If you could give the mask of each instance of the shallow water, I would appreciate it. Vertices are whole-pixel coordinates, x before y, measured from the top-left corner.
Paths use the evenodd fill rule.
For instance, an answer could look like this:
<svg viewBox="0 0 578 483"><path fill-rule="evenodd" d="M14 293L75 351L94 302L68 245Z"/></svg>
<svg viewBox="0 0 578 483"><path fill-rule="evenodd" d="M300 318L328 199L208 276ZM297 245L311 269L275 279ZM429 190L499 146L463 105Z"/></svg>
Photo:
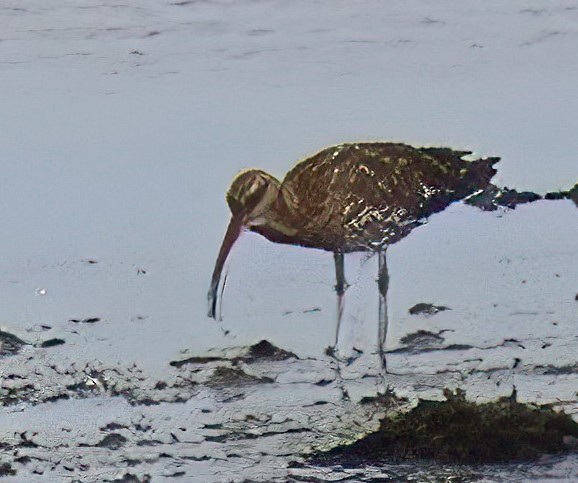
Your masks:
<svg viewBox="0 0 578 483"><path fill-rule="evenodd" d="M210 481L339 479L340 471L286 468L309 450L353 439L376 427L379 411L356 402L389 385L401 396L440 398L443 387L464 387L472 398L483 400L509 394L516 385L520 400L556 404L576 415L578 294L578 209L569 201L543 202L487 213L458 204L431 218L429 223L389 249L390 369L401 375L382 380L374 353L377 311L376 260L359 253L347 257L348 293L340 350L345 356L364 352L336 378L335 363L323 354L333 337L335 314L332 254L272 244L254 234L245 234L231 253L221 324L206 318L206 292L216 253L229 217L223 194L236 171L253 165L280 177L298 160L330 144L353 140L400 140L418 145L445 145L501 158L495 184L541 192L570 188L578 179L576 120L578 105L576 52L578 11L572 2L436 2L325 2L139 2L138 7L111 1L50 2L50 6L23 0L4 2L0 10L0 87L2 91L0 161L3 183L0 193L0 329L32 344L0 359L3 394L0 424L5 461L17 472L7 480L113 479L128 473ZM363 478L377 478L377 470L431 482L469 472L486 480L578 479L577 459L570 457L537 465L471 468L437 468L430 465L365 470ZM256 378L271 377L274 383L248 379L243 385L209 384L213 368L227 361L173 367L169 362L204 355L230 356L264 338L302 358L241 366ZM430 316L407 313L416 303L431 303L452 308ZM403 337L423 329L431 334L420 347L404 351ZM109 433L120 433L116 450L103 440ZM50 339L63 339L65 344L39 347Z"/></svg>

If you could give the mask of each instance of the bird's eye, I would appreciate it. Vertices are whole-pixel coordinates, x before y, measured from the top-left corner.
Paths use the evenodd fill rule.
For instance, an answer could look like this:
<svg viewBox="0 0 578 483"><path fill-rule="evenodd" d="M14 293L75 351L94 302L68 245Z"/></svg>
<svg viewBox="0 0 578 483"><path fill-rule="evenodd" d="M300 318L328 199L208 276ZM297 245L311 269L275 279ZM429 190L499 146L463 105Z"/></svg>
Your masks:
<svg viewBox="0 0 578 483"><path fill-rule="evenodd" d="M227 195L227 202L233 215L237 215L244 211L245 212L250 212L261 202L267 191L268 187L268 183L264 180L259 178L255 178L249 183L246 182L231 188Z"/></svg>
<svg viewBox="0 0 578 483"><path fill-rule="evenodd" d="M265 195L267 191L267 184L260 181L257 181L251 185L247 192L241 196L241 202L245 208L249 211L255 207L262 200Z"/></svg>

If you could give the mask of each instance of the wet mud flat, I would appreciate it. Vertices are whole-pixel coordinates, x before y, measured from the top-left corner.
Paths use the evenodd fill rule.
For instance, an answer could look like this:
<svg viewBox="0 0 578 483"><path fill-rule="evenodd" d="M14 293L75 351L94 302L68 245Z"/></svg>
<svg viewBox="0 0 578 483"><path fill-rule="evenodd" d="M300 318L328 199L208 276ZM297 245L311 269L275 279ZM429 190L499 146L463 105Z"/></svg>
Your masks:
<svg viewBox="0 0 578 483"><path fill-rule="evenodd" d="M12 325L4 323L0 331L0 475L8 481L154 481L165 479L206 482L377 481L459 477L462 481L549 478L569 481L578 478L578 457L575 451L578 376L575 293L575 244L561 236L556 255L540 273L525 256L492 257L487 264L498 267L499 290L468 298L473 305L464 307L463 297L444 291L444 297L417 298L415 285L407 289L402 311L395 312L394 333L387 352L389 374L384 374L375 345L362 340L334 356L323 352L322 340L316 340L314 357L264 340L223 349L170 351L154 340L158 324L142 310L139 315L87 313ZM116 268L92 259L48 266L55 287L66 282L75 287L80 281L104 287ZM573 221L576 200L540 200L508 193L508 206L494 205L495 193L480 200L491 211L507 210L519 216L518 222L536 219L535 208L563 211ZM140 264L125 264L127 286L138 288L153 280L155 270ZM373 278L361 276L350 290L360 290L363 307L373 291ZM328 324L332 319L325 308L304 311L299 317ZM375 333L370 316L365 328L351 311L351 332ZM537 287L547 287L546 297L533 306L527 278ZM294 330L292 314L282 311L283 329ZM495 445L501 458L482 457L482 452ZM474 217L473 211L455 212L451 216ZM24 283L10 285L14 291L28 289ZM487 442L480 447L470 446L471 440ZM404 278L395 279L401 291ZM488 225L502 218L486 218ZM222 347L232 340L224 336Z"/></svg>
<svg viewBox="0 0 578 483"><path fill-rule="evenodd" d="M559 208L540 218L522 216L487 227L477 213L475 223L451 223L460 213L441 215L462 241L454 245L434 219L424 234L412 233L402 251L392 246L392 290L400 307L394 314L389 358L393 374L383 378L365 344L341 365L322 353L330 338L315 324L331 324L333 301L300 303L297 283L281 285L276 277L250 272L238 299L246 301L250 277L287 305L262 317L252 304L230 312L227 329L246 337L230 341L204 318L207 275L220 229L206 219L224 215L218 203L224 180L251 160L269 171L283 172L288 163L337 138L386 137L443 144L457 140L505 159L499 173L505 185L549 191L575 183L576 122L575 4L539 2L531 8L518 2L459 3L435 11L421 1L375 15L371 6L319 2L276 7L267 2L146 1L132 6L106 1L79 4L57 1L48 6L23 0L0 7L8 20L2 35L5 102L4 176L0 279L0 470L1 481L382 481L390 479L488 481L551 479L577 480L578 460L571 454L527 464L483 466L413 462L348 467L314 465L307 457L352 443L378 430L385 416L418 407L419 399L444 402L443 388L466 390L466 400L480 404L510 396L515 385L519 403L548 404L577 418L576 231L564 228L575 223L576 190L552 196ZM505 192L484 194L471 202L499 214L505 205L524 213L534 194ZM275 334L275 344L296 356L247 359L252 345ZM476 291L477 297L456 297L452 278ZM323 274L309 292L331 291L330 277ZM418 255L424 248L445 267L440 271ZM427 291L411 273L418 270L432 290ZM394 395L385 401L373 399L389 387ZM509 248L499 253L493 243L506 238ZM207 352L206 347L229 347L235 343L237 350ZM427 242L412 251L412 244L421 238ZM466 245L470 254L454 257ZM562 214L564 222L547 223ZM446 253L433 253L441 243ZM406 252L411 264L400 263ZM553 243L567 237L568 245Z"/></svg>
<svg viewBox="0 0 578 483"><path fill-rule="evenodd" d="M168 477L193 481L330 481L385 481L392 478L409 478L426 472L431 477L461 473L465 481L505 474L544 476L563 478L574 477L578 471L576 455L559 456L576 450L576 423L560 413L577 414L578 367L509 365L459 372L443 368L432 374L382 375L371 369L378 355L363 355L342 365L329 357L321 359L301 358L264 340L230 354L184 357L168 363L163 379L154 379L138 368L94 363L81 366L61 359L57 352L63 345L29 344L5 331L1 333L3 374L0 395L2 407L0 475L11 481L61 480L74 481L157 481ZM473 464L448 450L452 435L443 432L449 426L463 435L478 436L473 430L500 439L502 460L516 460L516 467ZM423 334L406 339L408 353L434 356L450 354L461 359L475 351L474 347L457 349L438 341L437 346L423 345ZM424 451L433 434L419 433L427 420L436 424L437 438L446 443L441 465L429 468L421 457L433 457ZM492 430L503 419L477 425L472 415L485 406L491 408L501 404L511 425L495 435ZM546 441L532 453L506 453L521 437L514 428ZM516 387L518 399L551 405L546 409L512 402L512 383ZM510 340L501 347L482 349L496 356L501 349L514 347ZM462 392L441 391L445 387L467 387L469 403ZM382 455L388 437L395 464ZM407 355L401 351L389 353L392 359ZM436 361L443 366L443 356ZM503 397L502 402L488 402Z"/></svg>
<svg viewBox="0 0 578 483"><path fill-rule="evenodd" d="M1 474L15 481L31 481L42 478L64 478L75 481L154 481L161 477L185 477L191 481L240 481L262 473L273 479L285 473L278 463L319 438L319 422L326 419L328 407L340 403L340 392L331 389L332 372L316 361L310 361L295 373L302 377L289 376L301 361L294 355L262 341L233 357L186 358L167 365L167 376L161 380L151 380L136 367L125 368L98 363L82 366L51 363L45 359L54 360L47 351L56 351L57 347L44 348L21 342L18 348L14 337L4 332L3 339L11 343L2 355L3 377L0 398L3 413L0 445L2 449ZM357 426L344 410L343 418L351 420L345 426ZM371 419L371 411L364 411L366 421ZM46 365L38 364L39 357L45 360Z"/></svg>

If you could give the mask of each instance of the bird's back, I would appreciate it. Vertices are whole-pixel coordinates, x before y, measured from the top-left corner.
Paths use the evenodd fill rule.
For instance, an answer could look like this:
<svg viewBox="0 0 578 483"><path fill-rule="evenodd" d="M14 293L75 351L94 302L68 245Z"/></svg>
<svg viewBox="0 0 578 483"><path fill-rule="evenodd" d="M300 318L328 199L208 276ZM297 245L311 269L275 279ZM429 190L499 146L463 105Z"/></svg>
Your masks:
<svg viewBox="0 0 578 483"><path fill-rule="evenodd" d="M393 243L406 235L426 217L445 208L450 204L486 187L496 171L493 166L500 158L491 158L469 162L461 159L470 152L456 151L446 148L417 148L397 143L357 143L330 147L299 163L287 174L282 184L283 197L291 200L291 213L284 213L300 231L295 243L330 250L341 249L345 251L366 250Z"/></svg>

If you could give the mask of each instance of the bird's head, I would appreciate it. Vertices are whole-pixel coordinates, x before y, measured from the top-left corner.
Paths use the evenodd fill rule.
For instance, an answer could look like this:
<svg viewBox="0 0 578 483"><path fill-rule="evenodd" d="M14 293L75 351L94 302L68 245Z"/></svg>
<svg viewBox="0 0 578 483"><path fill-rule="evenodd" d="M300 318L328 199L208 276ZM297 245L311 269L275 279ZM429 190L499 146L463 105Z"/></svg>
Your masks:
<svg viewBox="0 0 578 483"><path fill-rule="evenodd" d="M222 271L226 260L231 249L244 227L248 227L265 224L267 212L271 210L279 194L280 184L274 177L261 170L252 169L239 173L233 181L226 195L226 199L231 211L232 216L220 249L214 269L208 296L209 306L209 316L217 319L217 293Z"/></svg>
<svg viewBox="0 0 578 483"><path fill-rule="evenodd" d="M269 174L261 170L251 169L240 173L235 177L226 195L226 199L231 211L233 217L241 219L244 226L248 226L259 224L264 214L269 211L276 200L279 193L280 185L279 181Z"/></svg>

